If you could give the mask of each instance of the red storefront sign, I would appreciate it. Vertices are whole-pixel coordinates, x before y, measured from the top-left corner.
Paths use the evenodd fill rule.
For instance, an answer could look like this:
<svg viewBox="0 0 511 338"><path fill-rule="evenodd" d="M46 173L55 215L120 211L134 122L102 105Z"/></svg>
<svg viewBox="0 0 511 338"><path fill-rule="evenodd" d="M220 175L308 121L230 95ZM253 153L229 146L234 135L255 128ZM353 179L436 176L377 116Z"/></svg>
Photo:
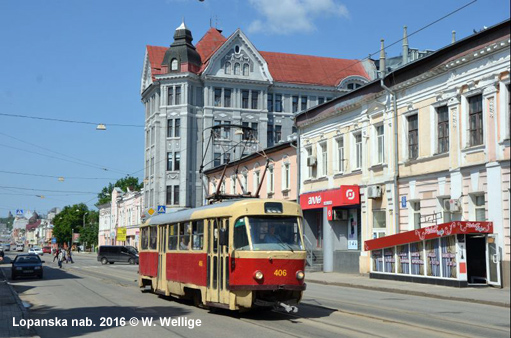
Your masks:
<svg viewBox="0 0 511 338"><path fill-rule="evenodd" d="M332 220L333 216L332 207L355 205L360 204L360 194L358 185L344 185L337 189L336 189L307 193L300 195L300 205L303 210L322 208L327 206L327 212L328 220Z"/></svg>
<svg viewBox="0 0 511 338"><path fill-rule="evenodd" d="M441 224L398 234L392 235L366 241L364 246L366 251L374 250L396 246L435 238L458 234L483 233L493 233L493 222L478 222L456 221L454 222Z"/></svg>

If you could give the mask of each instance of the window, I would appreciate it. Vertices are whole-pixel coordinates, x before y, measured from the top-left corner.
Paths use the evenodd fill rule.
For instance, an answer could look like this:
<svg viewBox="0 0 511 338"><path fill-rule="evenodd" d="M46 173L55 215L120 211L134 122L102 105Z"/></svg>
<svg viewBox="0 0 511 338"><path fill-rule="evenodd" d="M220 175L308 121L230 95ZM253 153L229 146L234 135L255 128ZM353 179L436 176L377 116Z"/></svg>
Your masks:
<svg viewBox="0 0 511 338"><path fill-rule="evenodd" d="M413 229L420 229L421 227L420 221L421 215L420 211L421 211L420 205L420 201L415 201L417 202L411 201L410 204L413 214Z"/></svg>
<svg viewBox="0 0 511 338"><path fill-rule="evenodd" d="M173 156L172 152L167 152L167 171L172 171L173 160Z"/></svg>
<svg viewBox="0 0 511 338"><path fill-rule="evenodd" d="M220 88L215 88L214 91L214 106L216 107L220 107L221 105L221 101L222 89Z"/></svg>
<svg viewBox="0 0 511 338"><path fill-rule="evenodd" d="M231 74L231 64L230 62L226 62L225 67L225 74L227 74L227 75Z"/></svg>
<svg viewBox="0 0 511 338"><path fill-rule="evenodd" d="M283 169L284 173L283 188L285 190L289 190L290 188L290 179L291 181L290 172L290 164L288 163L284 163Z"/></svg>
<svg viewBox="0 0 511 338"><path fill-rule="evenodd" d="M242 108L248 109L249 107L249 91L247 90L242 90Z"/></svg>
<svg viewBox="0 0 511 338"><path fill-rule="evenodd" d="M171 64L171 70L173 71L177 71L178 69L178 60L176 59L172 59Z"/></svg>
<svg viewBox="0 0 511 338"><path fill-rule="evenodd" d="M476 95L468 99L469 109L469 126L470 146L474 146L478 145L483 144L483 131L482 108L482 95Z"/></svg>
<svg viewBox="0 0 511 338"><path fill-rule="evenodd" d="M322 176L326 176L327 174L327 165L328 161L327 156L327 143L325 142L321 144L320 143L321 155L321 174Z"/></svg>
<svg viewBox="0 0 511 338"><path fill-rule="evenodd" d="M418 114L416 114L407 117L408 123L408 158L411 159L417 159L418 157Z"/></svg>
<svg viewBox="0 0 511 338"><path fill-rule="evenodd" d="M172 119L168 119L167 122L167 137L172 137L173 127L173 121Z"/></svg>
<svg viewBox="0 0 511 338"><path fill-rule="evenodd" d="M144 250L148 249L148 245L149 241L148 234L149 228L147 227L143 228L142 227L141 234L141 246L143 250Z"/></svg>
<svg viewBox="0 0 511 338"><path fill-rule="evenodd" d="M170 225L169 225L168 244L168 249L171 250L177 250L178 236L178 225L176 224L172 224Z"/></svg>
<svg viewBox="0 0 511 338"><path fill-rule="evenodd" d="M253 139L257 140L258 138L258 123L253 122L251 125L251 126L253 130L252 135Z"/></svg>
<svg viewBox="0 0 511 338"><path fill-rule="evenodd" d="M386 234L386 214L385 210L377 211L379 210L373 210L373 238L377 238L384 237Z"/></svg>
<svg viewBox="0 0 511 338"><path fill-rule="evenodd" d="M321 104L323 104L325 102L325 98L323 97L319 97L318 100L318 105Z"/></svg>
<svg viewBox="0 0 511 338"><path fill-rule="evenodd" d="M247 128L249 128L249 123L247 122L242 122L242 126L246 128L243 128L243 131L242 140L249 140L250 136L250 130L248 129Z"/></svg>
<svg viewBox="0 0 511 338"><path fill-rule="evenodd" d="M185 223L181 223L179 229L179 250L189 250L190 248L190 238L191 226L189 222Z"/></svg>
<svg viewBox="0 0 511 338"><path fill-rule="evenodd" d="M167 186L166 189L166 205L172 205L172 192L173 186Z"/></svg>
<svg viewBox="0 0 511 338"><path fill-rule="evenodd" d="M249 66L248 64L244 64L243 67L243 75L245 76L249 76Z"/></svg>
<svg viewBox="0 0 511 338"><path fill-rule="evenodd" d="M308 99L307 96L302 96L301 99L301 109L302 111L307 109L307 103Z"/></svg>
<svg viewBox="0 0 511 338"><path fill-rule="evenodd" d="M298 96L293 96L292 99L292 112L295 113L298 111L298 98L299 100Z"/></svg>
<svg viewBox="0 0 511 338"><path fill-rule="evenodd" d="M258 91L252 91L252 104L251 108L254 109L258 109Z"/></svg>
<svg viewBox="0 0 511 338"><path fill-rule="evenodd" d="M204 246L204 223L203 219L198 221L193 221L192 224L192 250L202 250Z"/></svg>
<svg viewBox="0 0 511 338"><path fill-rule="evenodd" d="M231 107L231 95L232 91L233 90L225 88L227 89L224 89L224 107Z"/></svg>
<svg viewBox="0 0 511 338"><path fill-rule="evenodd" d="M236 192L236 175L232 175L234 176L231 176L231 194L235 194Z"/></svg>
<svg viewBox="0 0 511 338"><path fill-rule="evenodd" d="M485 208L485 197L482 193L481 195L476 195L472 197L473 199L475 210L475 220L478 221L486 221Z"/></svg>
<svg viewBox="0 0 511 338"><path fill-rule="evenodd" d="M235 63L234 68L234 75L240 75L240 65L239 63Z"/></svg>
<svg viewBox="0 0 511 338"><path fill-rule="evenodd" d="M175 185L173 188L173 205L179 205L179 185Z"/></svg>
<svg viewBox="0 0 511 338"><path fill-rule="evenodd" d="M267 129L267 146L269 147L273 146L274 142L274 133L273 124L268 124Z"/></svg>
<svg viewBox="0 0 511 338"><path fill-rule="evenodd" d="M173 103L173 91L174 91L173 87L167 87L167 105L173 105L174 101Z"/></svg>
<svg viewBox="0 0 511 338"><path fill-rule="evenodd" d="M342 137L338 139L337 140L337 147L338 151L337 152L338 156L337 169L339 172L344 172L344 160L345 162L344 153L344 138Z"/></svg>
<svg viewBox="0 0 511 338"><path fill-rule="evenodd" d="M280 94L275 94L275 112L281 112L283 111L282 106L282 95Z"/></svg>
<svg viewBox="0 0 511 338"><path fill-rule="evenodd" d="M275 143L277 143L281 141L282 135L282 126L278 125L277 125L275 127Z"/></svg>
<svg viewBox="0 0 511 338"><path fill-rule="evenodd" d="M150 226L149 242L150 240L150 249L155 250L157 247L157 230L156 226L152 226L151 228Z"/></svg>
<svg viewBox="0 0 511 338"><path fill-rule="evenodd" d="M151 175L152 177L154 174L154 168L155 170L154 163L154 157L151 157L150 169Z"/></svg>
<svg viewBox="0 0 511 338"><path fill-rule="evenodd" d="M269 177L268 184L268 193L274 193L274 169L275 168L271 167L267 170L269 170L268 179Z"/></svg>
<svg viewBox="0 0 511 338"><path fill-rule="evenodd" d="M230 139L230 127L228 126L224 126L223 129L223 138L226 139ZM230 124L230 121L224 121L224 123L225 125Z"/></svg>
<svg viewBox="0 0 511 338"><path fill-rule="evenodd" d="M221 162L221 153L214 153L214 167L220 166Z"/></svg>
<svg viewBox="0 0 511 338"><path fill-rule="evenodd" d="M224 153L223 165L224 164L230 163L230 153Z"/></svg>
<svg viewBox="0 0 511 338"><path fill-rule="evenodd" d="M242 173L243 181L243 193L247 193L248 191L248 174L246 171Z"/></svg>
<svg viewBox="0 0 511 338"><path fill-rule="evenodd" d="M267 108L268 112L273 112L273 94L268 93L267 98Z"/></svg>
<svg viewBox="0 0 511 338"><path fill-rule="evenodd" d="M180 152L175 152L174 155L174 171L179 171L180 169Z"/></svg>
<svg viewBox="0 0 511 338"><path fill-rule="evenodd" d="M307 162L309 158L312 157L313 152L312 151L312 146L311 148L310 146L305 148L306 152L306 160ZM314 178L315 176L313 170L314 167L308 165L308 178ZM306 161L305 163L307 163Z"/></svg>
<svg viewBox="0 0 511 338"><path fill-rule="evenodd" d="M260 172L258 171L254 171L253 174L253 189L254 193L256 193L260 183Z"/></svg>
<svg viewBox="0 0 511 338"><path fill-rule="evenodd" d="M438 133L438 146L437 151L439 154L443 153L448 152L449 148L449 123L448 106L437 107Z"/></svg>
<svg viewBox="0 0 511 338"><path fill-rule="evenodd" d="M362 166L362 134L360 133L354 135L355 141L355 149L356 159L355 163L356 165L356 169L360 169Z"/></svg>
<svg viewBox="0 0 511 338"><path fill-rule="evenodd" d="M175 127L174 132L174 137L180 137L180 118L177 118L176 120L175 118L174 129Z"/></svg>
<svg viewBox="0 0 511 338"><path fill-rule="evenodd" d="M384 163L385 159L384 138L384 127L385 126L381 125L376 127L377 139L378 162L379 163Z"/></svg>
<svg viewBox="0 0 511 338"><path fill-rule="evenodd" d="M175 89L175 103L176 105L180 105L181 103L181 86L176 86Z"/></svg>
<svg viewBox="0 0 511 338"><path fill-rule="evenodd" d="M248 249L249 245L249 242L247 233L245 225L245 218L238 218L234 226L233 239L234 248L243 250L244 249Z"/></svg>
<svg viewBox="0 0 511 338"><path fill-rule="evenodd" d="M213 124L215 127L214 129L213 127L214 138L217 139L221 137L221 127L216 127L222 124L223 123L219 120L214 120Z"/></svg>

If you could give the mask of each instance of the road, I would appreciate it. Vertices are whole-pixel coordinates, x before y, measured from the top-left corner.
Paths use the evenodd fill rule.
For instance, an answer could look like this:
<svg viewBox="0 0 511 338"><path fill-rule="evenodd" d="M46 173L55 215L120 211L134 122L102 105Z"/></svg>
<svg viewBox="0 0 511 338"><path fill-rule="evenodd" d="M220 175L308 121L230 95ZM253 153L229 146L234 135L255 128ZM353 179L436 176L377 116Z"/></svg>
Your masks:
<svg viewBox="0 0 511 338"><path fill-rule="evenodd" d="M95 255L78 254L74 256L75 264L65 264L61 270L49 255L45 255L44 280L26 279L12 281L13 285L23 301L31 305L30 312L32 319L67 319L67 326L35 328L41 337L70 337L83 336L106 337L152 337L167 336L192 337L339 337L510 337L510 309L506 308L398 294L315 284L309 283L302 303L297 314L268 311L241 314L222 310L211 311L194 307L190 302L143 292L136 285L138 266L118 264L104 266L97 262ZM180 327L164 324L167 317L181 318ZM89 326L83 326L86 322L71 326L73 320L89 319ZM138 326L130 325L129 318L138 318ZM153 318L151 326L141 322ZM3 264L4 272L9 276L8 266ZM126 319L125 325L121 326L122 317ZM197 320L202 321L198 327Z"/></svg>

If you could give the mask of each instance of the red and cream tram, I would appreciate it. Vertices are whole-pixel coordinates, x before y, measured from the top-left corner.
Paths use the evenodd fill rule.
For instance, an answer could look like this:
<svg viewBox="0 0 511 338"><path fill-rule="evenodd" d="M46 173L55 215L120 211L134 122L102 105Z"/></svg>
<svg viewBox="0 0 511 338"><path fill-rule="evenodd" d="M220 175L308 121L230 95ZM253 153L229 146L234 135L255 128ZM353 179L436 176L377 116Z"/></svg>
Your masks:
<svg viewBox="0 0 511 338"><path fill-rule="evenodd" d="M255 307L281 307L288 311L297 311L296 305L301 299L306 286L304 282L304 273L306 253L303 245L302 230L302 212L299 205L291 202L262 199L244 199L229 201L152 217L141 228L139 260L139 287L150 286L156 293L194 299L196 305L237 310L249 309Z"/></svg>

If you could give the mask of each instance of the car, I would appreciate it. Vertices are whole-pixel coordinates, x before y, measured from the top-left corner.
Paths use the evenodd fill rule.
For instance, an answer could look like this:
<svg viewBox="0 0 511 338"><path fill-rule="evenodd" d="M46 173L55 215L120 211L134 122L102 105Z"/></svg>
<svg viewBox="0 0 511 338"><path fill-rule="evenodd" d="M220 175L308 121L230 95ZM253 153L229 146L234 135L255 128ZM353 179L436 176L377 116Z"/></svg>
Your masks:
<svg viewBox="0 0 511 338"><path fill-rule="evenodd" d="M50 246L45 246L42 248L42 252L45 253L51 254L52 252L52 250Z"/></svg>
<svg viewBox="0 0 511 338"><path fill-rule="evenodd" d="M1 245L0 243L1 247L2 245L3 251L10 251L10 247L11 247L9 243L3 243Z"/></svg>
<svg viewBox="0 0 511 338"><path fill-rule="evenodd" d="M24 250L24 245L22 244L17 244L16 247L16 251L19 252L23 252Z"/></svg>
<svg viewBox="0 0 511 338"><path fill-rule="evenodd" d="M12 280L22 276L34 276L43 279L43 262L38 255L30 254L18 254L12 263L11 274Z"/></svg>
<svg viewBox="0 0 511 338"><path fill-rule="evenodd" d="M112 264L115 262L126 262L130 264L139 264L139 257L137 249L131 246L117 246L105 245L99 247L97 259L100 262L104 265L108 263Z"/></svg>
<svg viewBox="0 0 511 338"><path fill-rule="evenodd" d="M34 247L29 248L28 253L31 254L41 255L42 256L44 254L42 249L41 248L37 246L32 246Z"/></svg>

